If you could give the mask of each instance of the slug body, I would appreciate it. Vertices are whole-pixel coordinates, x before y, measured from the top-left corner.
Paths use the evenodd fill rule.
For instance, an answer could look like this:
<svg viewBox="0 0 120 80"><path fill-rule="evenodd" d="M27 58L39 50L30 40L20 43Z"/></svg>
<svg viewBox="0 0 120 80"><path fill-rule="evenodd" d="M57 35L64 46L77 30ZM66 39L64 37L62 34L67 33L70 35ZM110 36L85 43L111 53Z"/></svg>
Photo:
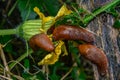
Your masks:
<svg viewBox="0 0 120 80"><path fill-rule="evenodd" d="M102 50L93 45L87 44L81 44L83 45L79 45L79 50L80 54L90 61L97 65L98 70L101 75L105 75L107 71L108 67L108 61L106 56Z"/></svg>
<svg viewBox="0 0 120 80"><path fill-rule="evenodd" d="M87 42L94 42L94 35L90 32L82 28L74 26L62 25L58 26L58 27L54 29L53 34L53 38L56 40L81 40Z"/></svg>
<svg viewBox="0 0 120 80"><path fill-rule="evenodd" d="M42 33L43 34L37 34L31 37L29 41L30 47L34 50L38 50L36 49L40 48L44 50L49 51L49 52L54 50L54 45L53 45L51 40L50 40L46 34Z"/></svg>

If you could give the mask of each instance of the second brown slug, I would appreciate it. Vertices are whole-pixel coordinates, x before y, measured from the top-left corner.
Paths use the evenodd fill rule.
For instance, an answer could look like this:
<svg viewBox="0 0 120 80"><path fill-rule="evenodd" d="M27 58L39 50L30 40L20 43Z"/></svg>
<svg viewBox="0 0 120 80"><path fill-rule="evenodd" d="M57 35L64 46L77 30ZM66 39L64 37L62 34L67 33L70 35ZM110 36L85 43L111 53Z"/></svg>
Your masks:
<svg viewBox="0 0 120 80"><path fill-rule="evenodd" d="M53 38L56 40L82 40L86 42L94 42L94 37L93 33L90 32L85 29L84 29L80 27L65 25L62 25L58 26L58 27L54 29L53 34Z"/></svg>
<svg viewBox="0 0 120 80"><path fill-rule="evenodd" d="M42 33L43 34L37 34L31 37L29 41L30 47L34 50L38 50L36 49L40 48L44 50L49 51L49 52L54 50L54 46L52 42L48 37L46 34Z"/></svg>
<svg viewBox="0 0 120 80"><path fill-rule="evenodd" d="M80 54L93 63L97 65L98 70L101 75L105 75L107 71L108 67L108 61L106 56L102 50L93 45L87 44L81 44L83 45L79 45L79 50Z"/></svg>

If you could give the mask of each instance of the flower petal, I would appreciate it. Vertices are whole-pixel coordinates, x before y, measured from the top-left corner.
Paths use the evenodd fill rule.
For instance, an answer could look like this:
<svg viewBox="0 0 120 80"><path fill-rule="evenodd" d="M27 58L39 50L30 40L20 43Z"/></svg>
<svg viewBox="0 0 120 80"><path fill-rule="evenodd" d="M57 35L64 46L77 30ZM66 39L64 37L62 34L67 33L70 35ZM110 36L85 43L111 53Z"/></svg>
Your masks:
<svg viewBox="0 0 120 80"><path fill-rule="evenodd" d="M38 7L35 7L34 10L39 16L42 20L45 18L44 14L41 12L40 11Z"/></svg>
<svg viewBox="0 0 120 80"><path fill-rule="evenodd" d="M35 7L34 10L39 16L42 20L43 24L44 24L49 21L54 19L55 18L51 16L45 17L45 15L41 12L40 11L38 7Z"/></svg>
<svg viewBox="0 0 120 80"><path fill-rule="evenodd" d="M54 64L57 60L58 62L58 58L60 58L53 52L51 52L51 53L45 56L44 59L43 59L37 64L40 65L45 65Z"/></svg>
<svg viewBox="0 0 120 80"><path fill-rule="evenodd" d="M55 15L55 20L65 15L67 15L71 13L72 13L72 11L67 9L66 5L63 5L60 9L56 16Z"/></svg>
<svg viewBox="0 0 120 80"><path fill-rule="evenodd" d="M48 32L47 31L51 26L54 22L54 17L50 16L46 17L45 16L42 12L40 12L39 8L35 7L34 10L39 16L41 18L42 22L42 30L43 28L44 32Z"/></svg>
<svg viewBox="0 0 120 80"><path fill-rule="evenodd" d="M64 53L63 52L62 56L68 55L68 52L64 43L62 50Z"/></svg>
<svg viewBox="0 0 120 80"><path fill-rule="evenodd" d="M54 64L57 60L58 62L59 56L61 53L61 48L64 43L63 41L59 41L59 42L56 48L55 47L55 52L52 52L44 57L38 64L39 65L47 65Z"/></svg>
<svg viewBox="0 0 120 80"><path fill-rule="evenodd" d="M64 43L64 42L60 40L56 48L55 49L55 53L58 55L62 54L61 53L61 48Z"/></svg>

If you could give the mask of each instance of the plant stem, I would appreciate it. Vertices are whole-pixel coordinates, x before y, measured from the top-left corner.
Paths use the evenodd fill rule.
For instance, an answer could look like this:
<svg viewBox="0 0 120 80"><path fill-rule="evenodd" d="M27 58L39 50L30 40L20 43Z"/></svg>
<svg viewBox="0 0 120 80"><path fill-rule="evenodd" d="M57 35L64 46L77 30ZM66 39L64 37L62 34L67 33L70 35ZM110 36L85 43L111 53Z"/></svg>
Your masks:
<svg viewBox="0 0 120 80"><path fill-rule="evenodd" d="M7 35L18 34L19 32L18 28L14 28L16 29L6 29L0 30L0 35Z"/></svg>
<svg viewBox="0 0 120 80"><path fill-rule="evenodd" d="M112 2L102 7L94 12L89 16L88 16L83 19L83 22L86 26L94 17L103 12L109 8L120 3L120 0L113 0Z"/></svg>
<svg viewBox="0 0 120 80"><path fill-rule="evenodd" d="M95 17L99 14L103 12L109 8L120 3L120 0L113 0L112 2L104 6L92 13L91 14L91 15L84 18L83 17L83 21L84 25L86 25ZM0 30L0 35L5 35L18 34L19 32L18 31L20 30L16 29L7 29L5 30ZM11 10L10 13L8 14L11 14ZM15 6L17 3L16 1L16 3Z"/></svg>
<svg viewBox="0 0 120 80"><path fill-rule="evenodd" d="M8 16L9 17L10 16L17 5L17 4L19 0L17 0L10 10L9 9Z"/></svg>
<svg viewBox="0 0 120 80"><path fill-rule="evenodd" d="M28 52L27 52L22 55L17 59L16 58L15 62L12 62L9 66L10 70L14 68L14 66L25 58L29 55L33 53L33 52L30 48L29 53L28 55Z"/></svg>

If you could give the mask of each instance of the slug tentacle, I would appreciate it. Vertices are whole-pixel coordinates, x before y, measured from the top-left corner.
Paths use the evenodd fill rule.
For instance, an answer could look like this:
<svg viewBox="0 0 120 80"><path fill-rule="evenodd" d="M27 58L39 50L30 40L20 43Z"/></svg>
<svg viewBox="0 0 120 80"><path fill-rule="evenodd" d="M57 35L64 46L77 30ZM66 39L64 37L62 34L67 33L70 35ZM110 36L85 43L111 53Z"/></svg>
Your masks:
<svg viewBox="0 0 120 80"><path fill-rule="evenodd" d="M94 38L95 40L94 35L94 34L88 31L87 30L80 27L72 26L65 25L62 25L58 26L58 27L54 29L53 34L53 38L56 40L82 40L86 42L94 42Z"/></svg>
<svg viewBox="0 0 120 80"><path fill-rule="evenodd" d="M46 34L42 33L43 34L37 34L31 37L29 41L30 47L34 50L38 50L36 49L40 48L44 50L49 51L49 52L54 50L54 46L52 42L48 37Z"/></svg>
<svg viewBox="0 0 120 80"><path fill-rule="evenodd" d="M87 44L81 44L83 45L79 45L79 50L80 54L93 63L97 65L98 70L101 75L105 75L107 73L108 65L108 61L106 56L102 50L93 45Z"/></svg>

